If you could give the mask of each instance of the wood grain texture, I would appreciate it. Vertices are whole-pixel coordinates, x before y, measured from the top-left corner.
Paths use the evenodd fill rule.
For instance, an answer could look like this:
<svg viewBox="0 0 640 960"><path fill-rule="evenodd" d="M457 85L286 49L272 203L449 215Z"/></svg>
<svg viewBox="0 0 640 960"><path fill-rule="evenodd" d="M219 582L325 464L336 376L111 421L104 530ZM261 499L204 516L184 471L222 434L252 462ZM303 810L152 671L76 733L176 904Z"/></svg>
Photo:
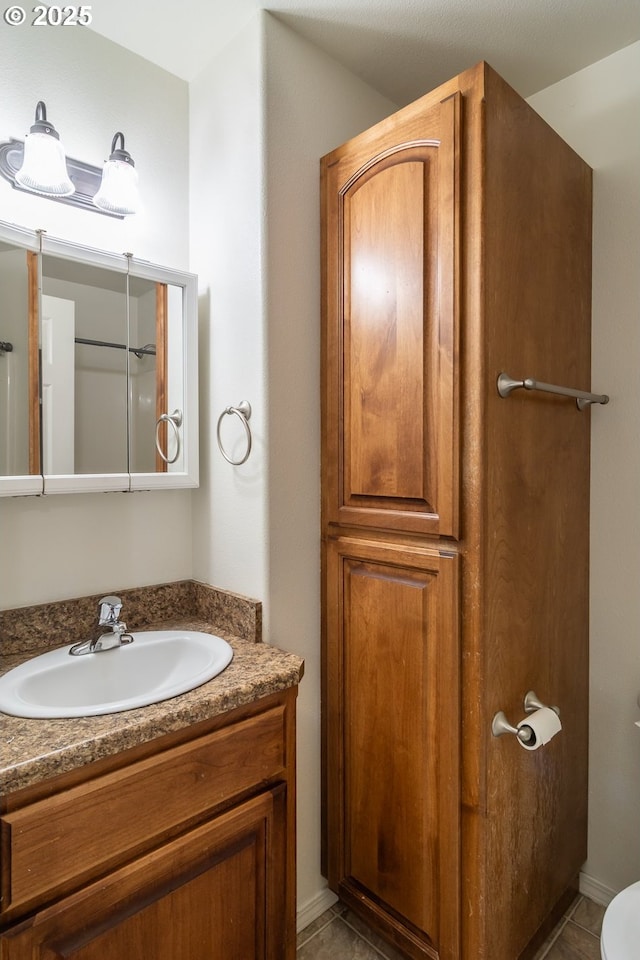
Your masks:
<svg viewBox="0 0 640 960"><path fill-rule="evenodd" d="M185 948L169 956L197 960L202 957L241 960L255 955L266 960L294 960L296 947L295 754L295 686L214 718L0 799L1 808L2 874L0 957L79 957L89 960L96 944L97 956L121 956L129 960L164 955L160 941L173 945L172 916L200 931L204 939L198 944L184 933ZM265 796L273 797L274 812L265 826L261 813L257 822L263 839L257 841L255 830L236 838L234 825L246 823L244 811L258 811ZM239 903L228 911L235 929L222 934L227 896ZM128 920L154 903L147 921ZM259 883L258 913L250 905ZM229 865L210 872L229 853ZM235 854L250 847L249 859ZM216 846L222 836L224 850Z"/></svg>
<svg viewBox="0 0 640 960"><path fill-rule="evenodd" d="M589 390L591 170L487 65L482 63L331 153L322 164L323 218L323 715L325 786L325 862L330 885L379 932L412 958L450 956L454 960L513 960L530 955L530 946L573 884L586 854L588 607L589 411L578 412L573 401L521 392L501 400L494 385L500 371ZM348 217L342 224L329 199L340 184L400 151L423 124L440 126L449 103L448 138L430 127L430 135L451 153L445 166L458 172L439 181L447 186L451 216L438 216L438 259L445 263L437 304L456 321L439 325L437 394L451 398L423 430L421 441L447 460L448 484L438 484L435 513L380 507L401 489L392 470L378 466L393 457L393 431L378 426L378 417L357 421L350 408L373 382L383 384L384 405L399 408L416 385L400 386L393 376L416 377L416 364L395 365L395 318L403 304L395 294L381 308L369 345L366 321L358 321L357 357L367 356L368 382L353 363L349 335L353 313L347 291L350 278ZM369 768L379 741L379 777L401 768L389 744L408 740L407 768L395 776L403 806L423 800L424 783L409 762L422 769L433 737L420 730L423 705L415 711L415 732L406 739L404 704L415 700L420 675L425 701L444 693L420 656L418 638L428 619L412 598L419 586L385 561L383 576L375 552L383 543L386 550L444 549L458 557L460 614L448 616L451 641L443 647L460 658L448 674L459 676L461 695L455 726L462 743L446 760L456 785L439 784L438 833L460 828L459 859L448 859L437 876L461 911L432 941L421 937L419 924L435 921L401 884L411 874L403 860L410 832L430 863L432 846L426 821L398 831L381 816L390 784L368 791ZM492 738L491 716L502 708L514 723L524 716L523 699L528 689L561 708L563 731L538 753L524 752L513 737ZM363 222L370 237L380 211L393 211L392 220L419 191L407 170L378 199L372 186ZM412 637L415 644L406 676L395 662L388 679L399 695L385 698L380 691L391 636ZM387 899L371 890L379 863L388 864ZM357 510L350 501L356 475L363 491L385 480L385 495L360 493ZM393 277L418 274L384 253ZM337 544L361 541L349 568ZM342 861L350 849L362 879L350 878ZM343 647L353 641L359 667L350 669ZM424 237L429 238L431 209L425 202ZM360 314L370 315L371 282ZM422 345L428 357L430 342L425 322ZM425 279L430 241L422 245ZM408 234L416 234L417 215L412 211ZM421 451L411 451L414 478ZM442 514L456 518L449 529L441 523ZM395 223L385 240L401 234ZM352 457L363 461L349 473ZM399 190L397 204L386 194Z"/></svg>
<svg viewBox="0 0 640 960"><path fill-rule="evenodd" d="M496 74L489 73L486 109L485 310L487 385L485 435L488 451L486 486L484 591L487 721L497 708L520 720L524 693L533 688L546 704L558 704L564 729L551 743L534 754L521 750L513 738L487 740L487 869L491 885L497 886L506 869L525 883L507 885L486 928L487 957L518 956L586 860L588 692L589 448L591 411L577 411L574 401L540 394L514 395L503 401L489 386L499 371L590 390L591 170Z"/></svg>
<svg viewBox="0 0 640 960"><path fill-rule="evenodd" d="M210 960L280 960L282 941L272 937L272 926L281 933L284 910L284 848L274 849L274 837L285 818L284 788L278 788L253 799L126 866L110 876L35 915L15 929L0 936L0 959L5 960L102 960L106 957L117 957L121 960L197 960L206 956Z"/></svg>
<svg viewBox="0 0 640 960"><path fill-rule="evenodd" d="M425 212L427 163L406 161L386 167L363 181L345 197L345 270L348 274L345 295L345 377L347 422L345 441L345 500L370 497L423 500L428 511L433 512L424 492L435 485L433 478L424 475L433 460L424 456L423 358L425 353L424 304Z"/></svg>
<svg viewBox="0 0 640 960"><path fill-rule="evenodd" d="M458 814L458 718L457 581L455 557L442 558L436 551L342 537L328 546L328 656L331 672L326 705L340 734L329 739L327 761L330 783L329 828L343 843L332 844L330 883L362 892L407 920L421 935L423 946L441 945L441 956L453 958L459 920L457 905Z"/></svg>
<svg viewBox="0 0 640 960"><path fill-rule="evenodd" d="M323 162L323 248L326 252L324 349L326 378L323 395L326 480L323 504L326 521L457 536L458 513L457 361L458 357L458 171L459 101L455 96L421 115L409 113L393 132L394 140L365 138L369 156L361 148L344 157L339 150Z"/></svg>
<svg viewBox="0 0 640 960"><path fill-rule="evenodd" d="M10 894L2 906L14 910L76 887L98 872L104 872L176 831L180 826L233 800L259 783L272 782L284 776L284 712L281 707L168 752L102 777L5 815L2 819L3 830L8 831L11 851L9 884ZM100 824L108 823L108 844ZM136 816L136 810L145 810L142 818Z"/></svg>

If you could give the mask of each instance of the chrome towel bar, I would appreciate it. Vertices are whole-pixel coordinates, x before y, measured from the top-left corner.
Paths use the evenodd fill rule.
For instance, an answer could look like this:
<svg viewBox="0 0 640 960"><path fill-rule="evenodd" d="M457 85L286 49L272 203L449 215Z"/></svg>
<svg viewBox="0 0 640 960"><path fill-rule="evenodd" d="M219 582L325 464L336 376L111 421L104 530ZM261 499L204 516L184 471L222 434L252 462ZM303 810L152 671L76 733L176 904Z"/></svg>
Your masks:
<svg viewBox="0 0 640 960"><path fill-rule="evenodd" d="M608 395L600 395L567 387L550 384L530 378L520 380L514 379L504 372L497 377L497 389L500 396L504 398L508 397L514 390L522 388L529 390L534 390L551 393L576 399L576 406L581 410L592 404L606 404L610 401Z"/></svg>

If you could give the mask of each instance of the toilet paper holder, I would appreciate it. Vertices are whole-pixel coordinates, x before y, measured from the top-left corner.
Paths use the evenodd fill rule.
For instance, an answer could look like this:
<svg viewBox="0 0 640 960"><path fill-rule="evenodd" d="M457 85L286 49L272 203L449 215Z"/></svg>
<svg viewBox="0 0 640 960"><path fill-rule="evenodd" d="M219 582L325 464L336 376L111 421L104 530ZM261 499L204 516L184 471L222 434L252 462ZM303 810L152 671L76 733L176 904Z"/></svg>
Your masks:
<svg viewBox="0 0 640 960"><path fill-rule="evenodd" d="M507 733L515 735L522 743L527 743L532 739L533 733L531 729L526 726L516 727L509 723L504 711L499 711L494 716L492 722L491 730L494 737L499 737ZM540 700L534 691L530 690L525 694L524 701L524 708L526 715L541 709L545 709L546 705ZM550 707L559 717L560 713L559 707L554 706Z"/></svg>

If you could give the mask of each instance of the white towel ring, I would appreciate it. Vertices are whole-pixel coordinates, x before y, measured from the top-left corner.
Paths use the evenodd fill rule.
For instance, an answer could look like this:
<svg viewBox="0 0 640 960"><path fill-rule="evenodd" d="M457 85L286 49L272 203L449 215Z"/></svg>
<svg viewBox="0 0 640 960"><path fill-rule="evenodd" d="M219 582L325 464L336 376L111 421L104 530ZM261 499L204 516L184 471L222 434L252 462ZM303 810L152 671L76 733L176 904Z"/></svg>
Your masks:
<svg viewBox="0 0 640 960"><path fill-rule="evenodd" d="M251 452L252 446L252 436L249 424L248 422L251 416L251 406L249 402L243 400L236 406L230 406L224 409L219 418L217 424L217 440L220 451L227 462L233 465L240 465L246 462ZM226 415L234 415L239 418L245 431L247 447L245 453L240 459L234 460L228 455L223 446L220 433L222 420Z"/></svg>

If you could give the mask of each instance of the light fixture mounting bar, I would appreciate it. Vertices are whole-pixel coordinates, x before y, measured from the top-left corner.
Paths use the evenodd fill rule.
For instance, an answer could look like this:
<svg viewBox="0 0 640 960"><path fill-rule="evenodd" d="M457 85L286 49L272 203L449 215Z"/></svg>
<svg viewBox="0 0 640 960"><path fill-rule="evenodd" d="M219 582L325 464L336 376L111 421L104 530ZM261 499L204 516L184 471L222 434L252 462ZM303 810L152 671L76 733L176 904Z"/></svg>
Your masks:
<svg viewBox="0 0 640 960"><path fill-rule="evenodd" d="M94 206L93 199L101 184L102 174L102 169L93 165L67 156L66 160L69 176L75 187L74 193L68 196L56 197L47 197L57 202L75 206L106 216L123 220L124 216ZM15 175L22 165L24 145L22 141L12 138L7 141L0 142L0 175L10 182L13 188L25 193L32 193L27 189L21 186L15 179Z"/></svg>

